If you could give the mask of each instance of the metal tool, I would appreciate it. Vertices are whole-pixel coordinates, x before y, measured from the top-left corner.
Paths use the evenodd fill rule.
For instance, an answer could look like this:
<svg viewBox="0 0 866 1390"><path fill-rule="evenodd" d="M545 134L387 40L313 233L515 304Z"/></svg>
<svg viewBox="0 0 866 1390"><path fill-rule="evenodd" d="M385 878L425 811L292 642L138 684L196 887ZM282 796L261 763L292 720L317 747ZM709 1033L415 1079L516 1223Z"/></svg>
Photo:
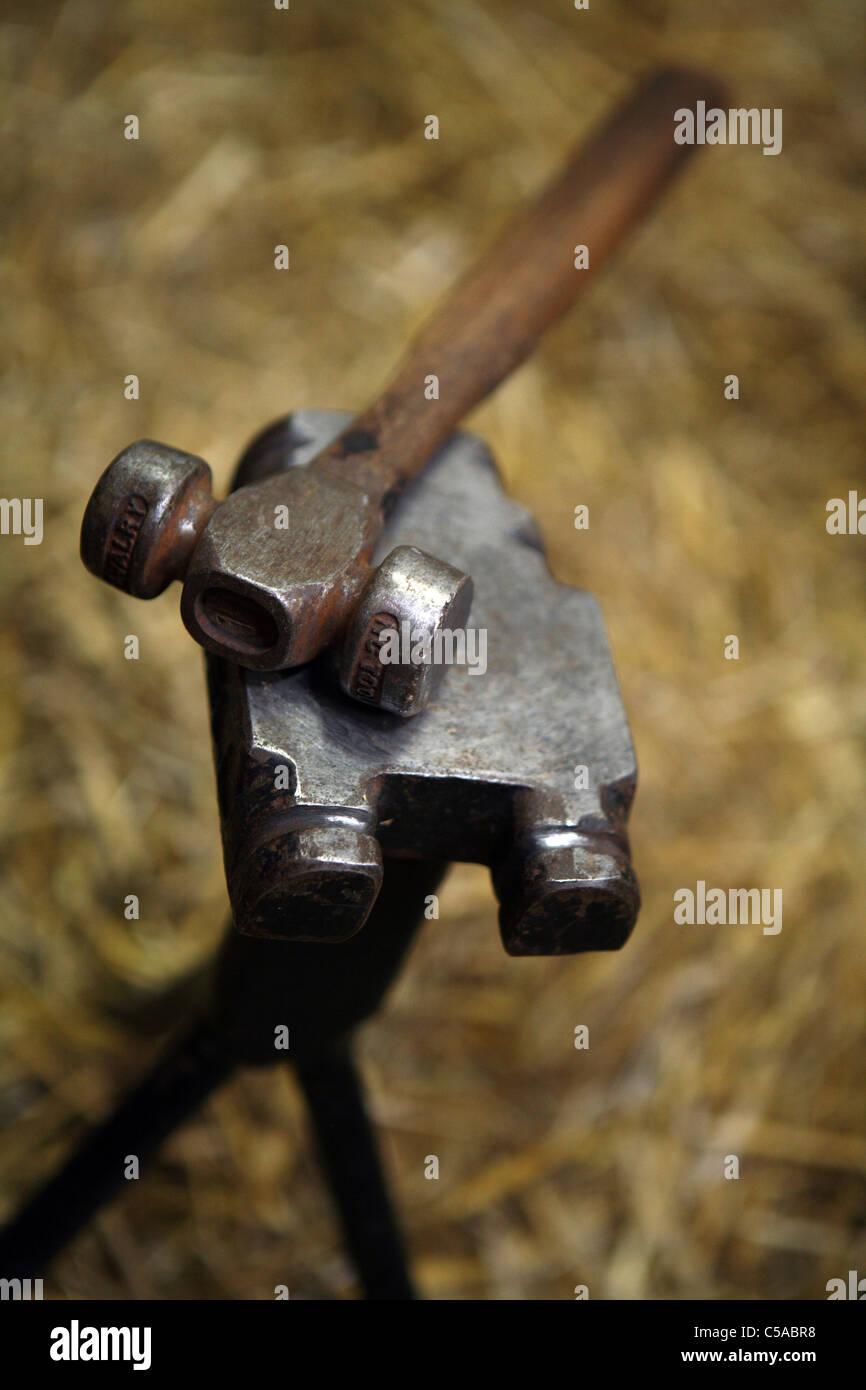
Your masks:
<svg viewBox="0 0 866 1390"><path fill-rule="evenodd" d="M412 621L430 635L465 623L472 595L471 579L450 564L412 550L389 556L375 574L371 554L398 499L463 417L528 356L547 327L564 313L691 150L674 142L674 111L715 95L712 82L675 70L655 77L572 159L534 205L465 279L414 344L392 381L374 403L344 427L307 469L274 474L216 504L210 493L210 470L201 459L149 440L124 449L103 474L88 505L82 529L82 558L94 573L138 597L151 598L175 578L184 579L181 614L189 631L207 650L259 671L303 665L326 647L342 648L341 681L347 694L402 715L417 713L432 694L443 668L423 671L409 661L391 682L369 678L385 613L389 625ZM575 269L575 243L588 247L589 267ZM433 543L447 546L446 530Z"/></svg>
<svg viewBox="0 0 866 1390"><path fill-rule="evenodd" d="M532 518L502 492L490 454L480 440L463 434L450 441L395 510L381 544L385 549L411 535L423 545L447 523L454 554L480 574L475 620L488 626L487 671L475 678L469 668L455 669L421 719L408 722L343 698L331 653L294 672L256 673L215 655L207 658L212 725L228 882L235 916L212 969L210 994L197 1017L117 1109L90 1134L0 1234L0 1278L41 1277L55 1255L123 1188L126 1159L132 1153L143 1163L237 1067L292 1063L306 1098L323 1167L364 1292L370 1299L403 1300L415 1296L349 1044L351 1032L377 1009L401 965L451 857L492 864L505 946L516 955L621 946L632 926L638 900L624 827L635 778L632 749L597 605L590 595L556 584L547 571ZM337 412L297 412L258 436L239 464L236 483L242 487L279 468L300 473L349 418ZM276 1027L289 1029L289 1053L275 1049ZM585 764L588 785L575 790L575 764ZM288 770L288 790L276 790Z"/></svg>
<svg viewBox="0 0 866 1390"><path fill-rule="evenodd" d="M404 1299L413 1293L347 1042L352 1030L378 1008L451 858L490 865L505 947L516 955L617 948L632 929L639 902L625 828L636 780L633 752L601 619L593 596L553 582L530 515L504 496L485 445L470 435L451 437L456 422L527 355L541 331L571 303L587 275L571 268L574 243L588 244L594 270L688 151L673 142L673 110L719 96L712 82L676 72L656 78L609 125L455 294L379 401L356 419L330 412L297 412L257 436L239 465L235 493L216 505L204 461L146 441L130 447L109 467L90 501L81 536L87 566L121 588L147 598L184 576L183 620L207 650L211 714L227 878L235 919L214 967L211 996L193 1027L0 1235L0 1277L32 1277L120 1187L126 1154L148 1155L235 1066L275 1063L274 1028L284 1024L349 1247L369 1298ZM466 616L474 577L473 624L487 639L485 671L464 660L437 691L434 674L401 661L392 672L380 659L387 640L406 623L434 636ZM439 377L439 402L425 401L421 383L432 373ZM290 530L279 534L271 520L277 506L289 507ZM429 555L447 545L447 565ZM427 706L419 720L395 718Z"/></svg>
<svg viewBox="0 0 866 1390"><path fill-rule="evenodd" d="M479 439L463 434L450 441L395 510L381 544L386 549L410 535L424 545L447 523L455 555L480 575L474 620L488 626L487 670L456 669L420 720L408 721L344 700L331 653L296 671L261 674L209 655L209 693L227 874L235 917L215 961L206 1004L152 1070L0 1232L0 1278L40 1278L55 1255L122 1189L128 1154L146 1160L237 1067L292 1063L307 1102L325 1173L364 1292L370 1299L403 1300L415 1296L349 1044L351 1031L377 1010L403 961L451 857L492 864L505 946L515 955L618 947L629 933L639 902L624 828L635 780L633 753L598 608L591 595L554 583L530 515L503 494L489 452ZM279 469L301 472L349 418L337 412L298 412L266 430L248 449L237 470L238 487ZM275 1049L276 1027L289 1029L289 1053Z"/></svg>
<svg viewBox="0 0 866 1390"><path fill-rule="evenodd" d="M455 563L477 575L472 627L486 638L486 669L456 666L421 719L405 722L344 699L328 654L302 668L280 673L256 673L215 657L207 659L227 879L236 923L241 931L296 940L342 941L361 928L379 889L382 855L482 862L492 867L504 944L513 955L548 954L619 947L634 923L640 897L630 863L625 825L636 780L634 753L598 606L592 595L554 582L531 516L502 492L491 456L480 439L458 434L443 448L393 512L380 549L414 543L425 549L446 533ZM235 483L243 492L277 465L301 475L346 425L347 416L332 412L295 412L254 441L239 465Z"/></svg>

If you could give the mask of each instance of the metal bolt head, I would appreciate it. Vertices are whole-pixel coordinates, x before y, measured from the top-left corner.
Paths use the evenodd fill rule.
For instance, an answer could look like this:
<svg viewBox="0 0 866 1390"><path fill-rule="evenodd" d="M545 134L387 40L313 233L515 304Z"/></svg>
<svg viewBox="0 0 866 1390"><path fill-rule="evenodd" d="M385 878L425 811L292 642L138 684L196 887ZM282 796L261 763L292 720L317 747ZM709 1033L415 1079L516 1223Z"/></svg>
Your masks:
<svg viewBox="0 0 866 1390"><path fill-rule="evenodd" d="M375 902L382 880L382 858L377 839L366 829L352 823L350 812L339 816L307 812L307 820L255 846L229 880L235 919L245 934L293 941L340 942L354 935L362 926Z"/></svg>
<svg viewBox="0 0 866 1390"><path fill-rule="evenodd" d="M104 471L86 507L81 534L81 557L86 567L99 578L143 600L158 596L173 579L182 578L199 535L216 506L211 493L211 473L207 464L200 458L150 440L140 440L123 450Z"/></svg>
<svg viewBox="0 0 866 1390"><path fill-rule="evenodd" d="M508 859L493 872L494 884L500 903L500 930L506 951L514 956L571 954L585 951L620 949L632 931L641 902L637 882L627 853L608 835L585 835L571 828L544 827L516 846Z"/></svg>
<svg viewBox="0 0 866 1390"><path fill-rule="evenodd" d="M340 682L347 695L405 717L419 713L431 699L447 668L442 661L427 658L436 655L435 638L464 627L474 594L471 577L411 545L395 548L375 571L360 598L345 635L341 651ZM397 647L400 661L386 661L386 638L389 646ZM426 645L424 660L412 661L412 650L416 643L422 654Z"/></svg>

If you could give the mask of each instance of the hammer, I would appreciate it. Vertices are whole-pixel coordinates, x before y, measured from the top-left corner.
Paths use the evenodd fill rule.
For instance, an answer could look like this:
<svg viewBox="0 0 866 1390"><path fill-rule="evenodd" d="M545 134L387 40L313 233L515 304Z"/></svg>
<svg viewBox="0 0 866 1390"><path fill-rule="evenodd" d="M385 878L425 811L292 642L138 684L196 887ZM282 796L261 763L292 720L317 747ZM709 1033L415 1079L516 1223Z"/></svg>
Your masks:
<svg viewBox="0 0 866 1390"><path fill-rule="evenodd" d="M674 142L674 112L701 99L716 103L715 83L699 74L671 69L653 77L573 156L536 202L462 281L413 345L384 391L306 468L282 472L240 489L219 504L211 494L211 471L203 459L150 440L139 441L124 449L103 473L86 508L81 535L81 559L94 574L141 599L158 596L174 578L184 581L180 613L189 632L206 649L250 669L272 671L305 664L327 647L340 652L340 683L348 695L403 715L416 714L430 698L440 672L407 665L398 683L381 681L377 668L382 632L409 620L413 629L431 634L465 624L472 600L472 577L409 544L391 552L376 570L370 563L374 548L399 498L464 417L528 356L547 327L562 316L692 150ZM589 265L577 269L576 246L588 247ZM439 391L429 400L424 384L436 377Z"/></svg>

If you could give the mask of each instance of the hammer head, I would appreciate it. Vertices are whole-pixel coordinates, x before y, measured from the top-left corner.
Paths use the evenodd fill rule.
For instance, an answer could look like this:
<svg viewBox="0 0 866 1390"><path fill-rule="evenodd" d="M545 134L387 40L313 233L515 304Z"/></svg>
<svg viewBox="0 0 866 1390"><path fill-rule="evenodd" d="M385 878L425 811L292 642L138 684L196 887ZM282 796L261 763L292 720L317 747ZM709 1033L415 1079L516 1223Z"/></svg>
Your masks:
<svg viewBox="0 0 866 1390"><path fill-rule="evenodd" d="M633 750L598 605L590 594L557 584L549 574L531 517L503 494L490 456L479 440L461 434L444 448L394 512L373 563L390 547L433 546L445 535L456 564L474 574L473 628L485 637L485 661L455 666L419 718L405 721L342 699L332 664L322 658L296 671L263 674L210 657L208 669L227 879L237 927L250 934L307 941L343 940L361 929L378 891L382 857L480 862L490 866L499 902L503 943L512 955L553 954L622 946L635 921L640 899L629 856L626 823L636 780ZM347 417L329 412L300 412L266 435L241 467L244 482L275 465L302 475L305 463L339 432Z"/></svg>
<svg viewBox="0 0 866 1390"><path fill-rule="evenodd" d="M376 516L364 492L350 482L316 468L279 474L233 493L214 513L191 557L183 589L181 615L188 630L206 649L242 662L249 669L275 670L304 664L324 648L337 642L371 572L369 561L374 539Z"/></svg>
<svg viewBox="0 0 866 1390"><path fill-rule="evenodd" d="M122 451L107 467L96 486L86 508L81 531L81 557L86 567L94 574L127 593L146 600L157 596L175 579L183 574L199 535L216 506L211 493L211 472L205 460L150 440L140 440Z"/></svg>
<svg viewBox="0 0 866 1390"><path fill-rule="evenodd" d="M180 614L189 632L206 649L256 671L300 666L328 647L341 649L341 683L346 693L363 702L405 716L417 713L430 699L443 672L433 663L381 662L378 639L384 627L400 629L403 624L428 636L465 621L473 592L469 576L415 547L400 546L374 571L369 560L382 523L380 506L350 477L320 460L315 468L283 470L241 487L220 505L211 496L211 473L204 460L146 439L126 448L103 474L87 506L82 527L81 552L86 567L108 582L140 598L154 598L174 579L184 580Z"/></svg>

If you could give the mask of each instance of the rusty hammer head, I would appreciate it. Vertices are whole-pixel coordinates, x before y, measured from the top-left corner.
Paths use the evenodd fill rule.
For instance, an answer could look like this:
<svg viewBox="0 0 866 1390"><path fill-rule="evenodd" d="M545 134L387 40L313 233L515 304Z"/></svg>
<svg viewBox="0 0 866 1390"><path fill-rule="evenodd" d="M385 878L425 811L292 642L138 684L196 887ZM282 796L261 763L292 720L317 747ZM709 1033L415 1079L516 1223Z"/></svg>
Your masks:
<svg viewBox="0 0 866 1390"><path fill-rule="evenodd" d="M98 483L83 520L82 555L89 569L130 592L149 598L174 577L184 577L182 616L189 630L207 649L253 669L272 670L304 664L324 648L348 640L356 645L343 662L344 687L361 699L411 714L428 699L434 673L405 671L403 696L388 706L390 683L370 671L383 625L400 616L376 595L366 619L351 621L370 578L372 550L399 496L449 439L460 420L531 353L543 332L570 307L585 284L668 182L690 150L674 141L674 112L714 93L714 84L697 74L672 71L655 76L571 159L530 210L517 220L489 255L464 279L414 344L385 391L309 466L242 488L217 507L208 494L209 471L201 460L146 440L121 453ZM405 557L380 579L379 592L428 613L429 624L460 624L472 590L468 577L427 557ZM578 267L574 257L575 225L591 254L591 270Z"/></svg>
<svg viewBox="0 0 866 1390"><path fill-rule="evenodd" d="M220 504L211 495L211 471L203 459L145 439L122 451L103 474L90 499L82 524L81 551L86 568L115 586L142 599L156 597L176 578L184 583L180 612L189 631L206 649L252 669L275 670L304 664L324 648L340 648L342 688L358 699L404 715L416 713L430 697L442 668L405 664L386 667L378 659L377 645L383 627L409 621L413 630L430 631L461 627L468 615L473 588L470 577L411 546L402 546L375 570L369 560L382 524L381 510L369 493L322 460L313 467L291 470L241 488Z"/></svg>

